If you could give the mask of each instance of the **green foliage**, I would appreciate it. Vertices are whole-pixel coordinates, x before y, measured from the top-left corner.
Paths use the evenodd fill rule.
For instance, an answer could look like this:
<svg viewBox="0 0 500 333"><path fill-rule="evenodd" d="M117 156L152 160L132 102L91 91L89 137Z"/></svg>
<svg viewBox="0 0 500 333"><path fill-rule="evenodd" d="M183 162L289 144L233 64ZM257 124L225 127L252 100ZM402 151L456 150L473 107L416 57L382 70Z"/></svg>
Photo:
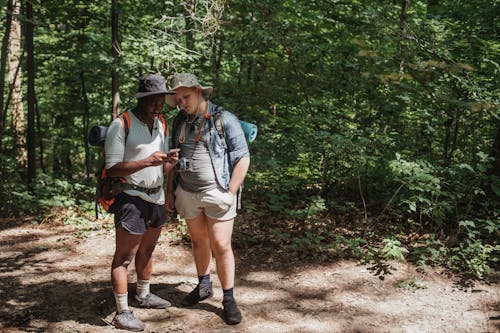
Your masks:
<svg viewBox="0 0 500 333"><path fill-rule="evenodd" d="M446 264L446 259L450 251L448 247L440 240L435 238L437 237L432 233L429 238L425 239L423 242L414 244L413 248L410 251L410 256L411 260L421 267L442 265Z"/></svg>
<svg viewBox="0 0 500 333"><path fill-rule="evenodd" d="M421 220L418 222L422 223L422 217L436 220L438 225L442 225L444 222L445 213L453 207L450 202L446 200L442 200L443 194L441 186L442 179L435 176L436 170L431 164L424 161L409 162L403 159L397 154L397 159L390 162L390 167L395 177L395 179L405 185L408 190L408 196L401 199L400 203L407 206L407 213L412 214L417 213L417 208Z"/></svg>
<svg viewBox="0 0 500 333"><path fill-rule="evenodd" d="M416 277L415 277L407 281L402 281L396 284L396 287L399 288L408 290L413 291L419 289L427 289L427 286L424 281Z"/></svg>
<svg viewBox="0 0 500 333"><path fill-rule="evenodd" d="M405 260L405 256L408 252L408 251L405 247L401 246L401 242L397 240L391 239L385 239L381 242L383 243L383 247L380 251L381 254L384 259L389 260L396 260L403 261Z"/></svg>
<svg viewBox="0 0 500 333"><path fill-rule="evenodd" d="M170 234L175 242L183 242L187 243L191 241L189 236L188 229L185 219L181 218L178 214L176 218L175 228L171 229Z"/></svg>
<svg viewBox="0 0 500 333"><path fill-rule="evenodd" d="M491 264L497 265L500 258L500 245L483 244L482 240L468 239L465 241L450 249L450 256L447 263L449 267L455 271L467 274L480 279L486 277L491 271Z"/></svg>
<svg viewBox="0 0 500 333"><path fill-rule="evenodd" d="M43 174L39 176L34 186L33 192L28 191L18 174L7 166L14 162L6 158L2 168L2 174L9 175L4 183L4 187L5 191L0 191L0 199L4 204L0 213L0 217L16 217L26 215L36 214L41 217L40 212L48 212L55 207L63 207L70 208L78 205L81 212L89 212L93 209L93 205L90 199L93 198L94 188L89 186L65 180L53 179L48 176Z"/></svg>
<svg viewBox="0 0 500 333"><path fill-rule="evenodd" d="M311 256L309 255L316 256L322 252L327 248L322 243L325 238L320 235L316 235L312 232L306 231L303 236L294 237L290 245L291 249L300 253L304 256Z"/></svg>
<svg viewBox="0 0 500 333"><path fill-rule="evenodd" d="M302 221L309 221L315 217L316 217L321 213L327 210L324 199L318 196L316 196L311 198L311 202L305 208L292 210L289 212L289 216L295 220Z"/></svg>

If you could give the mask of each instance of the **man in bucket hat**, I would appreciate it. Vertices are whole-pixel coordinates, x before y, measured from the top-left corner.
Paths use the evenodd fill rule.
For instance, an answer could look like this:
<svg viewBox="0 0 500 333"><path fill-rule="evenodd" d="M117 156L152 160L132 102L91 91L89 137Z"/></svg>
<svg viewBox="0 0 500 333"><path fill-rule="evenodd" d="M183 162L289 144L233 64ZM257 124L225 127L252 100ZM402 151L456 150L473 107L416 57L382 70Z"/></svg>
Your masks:
<svg viewBox="0 0 500 333"><path fill-rule="evenodd" d="M172 147L180 149L180 156L175 171L170 172L168 178L167 209L173 211L175 207L180 215L185 218L192 243L192 251L198 276L199 285L182 300L183 306L192 306L205 299L213 296L212 284L210 278L210 262L213 253L215 258L217 273L223 289L223 317L227 324L239 324L242 319L241 313L236 303L233 293L235 270L234 256L231 245L231 236L236 214L237 196L248 169L250 161L250 155L243 131L236 116L207 100L214 88L202 86L195 75L186 73L173 75L168 88L176 94L166 96L167 104L173 107L177 106L181 108L173 123ZM179 181L174 193L174 177Z"/></svg>
<svg viewBox="0 0 500 333"><path fill-rule="evenodd" d="M105 144L107 173L111 177L122 177L126 179L123 192L116 196L116 200L109 210L115 214L116 246L111 269L111 276L117 311L112 323L115 327L132 331L143 331L144 323L135 317L128 307L128 290L127 269L130 262L135 258L135 267L137 276L136 293L130 300L132 306L146 308L166 308L170 306L169 302L150 292L150 281L152 270L152 254L163 226L166 222L165 197L163 189L164 174L173 169L178 157L178 153L168 153L168 141L166 125L160 118L167 92L164 76L149 74L140 77L138 91L135 96L137 104L133 110L127 112L128 132L120 118L115 119L107 130Z"/></svg>

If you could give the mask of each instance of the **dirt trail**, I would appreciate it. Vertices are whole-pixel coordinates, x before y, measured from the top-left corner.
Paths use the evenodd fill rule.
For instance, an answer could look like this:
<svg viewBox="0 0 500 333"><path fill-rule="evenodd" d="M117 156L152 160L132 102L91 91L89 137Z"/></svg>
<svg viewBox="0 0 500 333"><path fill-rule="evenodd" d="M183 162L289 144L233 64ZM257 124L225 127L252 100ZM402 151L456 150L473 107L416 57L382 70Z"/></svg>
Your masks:
<svg viewBox="0 0 500 333"><path fill-rule="evenodd" d="M155 266L152 291L174 303L168 310L152 310L134 309L134 313L147 324L146 332L365 332L500 332L499 289L498 283L488 285L480 283L466 290L458 288L454 281L434 271L419 273L410 265L396 264L397 271L382 281L370 273L366 267L350 261L342 261L321 265L303 263L290 267L290 263L276 257L248 255L246 250L236 249L238 269L236 295L245 320L238 326L226 326L220 316L222 312L220 287L214 271L215 297L187 310L179 306L181 298L195 285L196 277L189 250L181 245L171 245L163 235L155 254ZM0 331L5 332L118 332L107 324L114 315L114 303L109 280L109 265L113 254L114 238L112 229L89 233L74 226L56 226L52 225L32 226L28 222L5 220L0 225ZM414 280L422 282L423 289L408 289L395 287ZM134 289L135 276L132 269L130 276L130 289Z"/></svg>

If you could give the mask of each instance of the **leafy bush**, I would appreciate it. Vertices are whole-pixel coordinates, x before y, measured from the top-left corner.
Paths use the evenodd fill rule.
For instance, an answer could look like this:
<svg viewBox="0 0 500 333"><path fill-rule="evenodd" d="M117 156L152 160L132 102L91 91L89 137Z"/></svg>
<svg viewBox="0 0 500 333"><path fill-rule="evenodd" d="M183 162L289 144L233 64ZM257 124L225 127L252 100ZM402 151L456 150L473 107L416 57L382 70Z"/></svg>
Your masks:
<svg viewBox="0 0 500 333"><path fill-rule="evenodd" d="M499 264L500 246L498 245L483 244L481 240L469 239L450 249L451 254L447 262L448 266L453 270L480 279L488 275L491 271L491 264Z"/></svg>
<svg viewBox="0 0 500 333"><path fill-rule="evenodd" d="M424 160L412 161L403 160L400 155L396 153L396 160L390 161L390 166L396 180L405 185L407 192L400 197L399 206L406 206L406 213L409 214L409 218L416 215L421 227L427 221L433 221L439 226L444 225L446 214L452 211L453 205L446 193L443 193L441 184L443 181L438 175L438 169Z"/></svg>
<svg viewBox="0 0 500 333"><path fill-rule="evenodd" d="M34 185L33 192L28 191L27 187L14 170L6 168L7 162L2 169L2 173L8 172L9 176L5 178L4 187L5 191L0 192L0 200L4 203L0 212L0 217L16 217L24 215L35 214L40 215L40 212L48 212L55 207L67 207L78 206L80 211L86 213L90 213L94 208L93 198L94 194L94 187L64 180L50 178L48 175L42 174L38 175L37 181Z"/></svg>

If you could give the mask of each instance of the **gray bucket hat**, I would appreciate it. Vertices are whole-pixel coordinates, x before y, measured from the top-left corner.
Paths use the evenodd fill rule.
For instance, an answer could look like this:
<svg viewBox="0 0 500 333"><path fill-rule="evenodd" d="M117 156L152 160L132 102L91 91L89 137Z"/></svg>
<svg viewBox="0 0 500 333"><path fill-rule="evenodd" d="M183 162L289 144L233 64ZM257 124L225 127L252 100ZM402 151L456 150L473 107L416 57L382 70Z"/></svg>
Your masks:
<svg viewBox="0 0 500 333"><path fill-rule="evenodd" d="M147 96L161 94L173 94L174 92L167 91L165 78L159 74L146 74L139 78L139 83L138 92L136 93L135 98L139 99Z"/></svg>
<svg viewBox="0 0 500 333"><path fill-rule="evenodd" d="M181 87L185 87L189 88L198 86L201 88L203 96L206 100L210 96L214 89L210 86L205 87L200 84L197 78L194 74L186 73L180 73L172 75L168 78L169 82L169 93L175 94L175 90ZM174 97L170 94L166 96L166 103L172 107L176 107L177 103Z"/></svg>

